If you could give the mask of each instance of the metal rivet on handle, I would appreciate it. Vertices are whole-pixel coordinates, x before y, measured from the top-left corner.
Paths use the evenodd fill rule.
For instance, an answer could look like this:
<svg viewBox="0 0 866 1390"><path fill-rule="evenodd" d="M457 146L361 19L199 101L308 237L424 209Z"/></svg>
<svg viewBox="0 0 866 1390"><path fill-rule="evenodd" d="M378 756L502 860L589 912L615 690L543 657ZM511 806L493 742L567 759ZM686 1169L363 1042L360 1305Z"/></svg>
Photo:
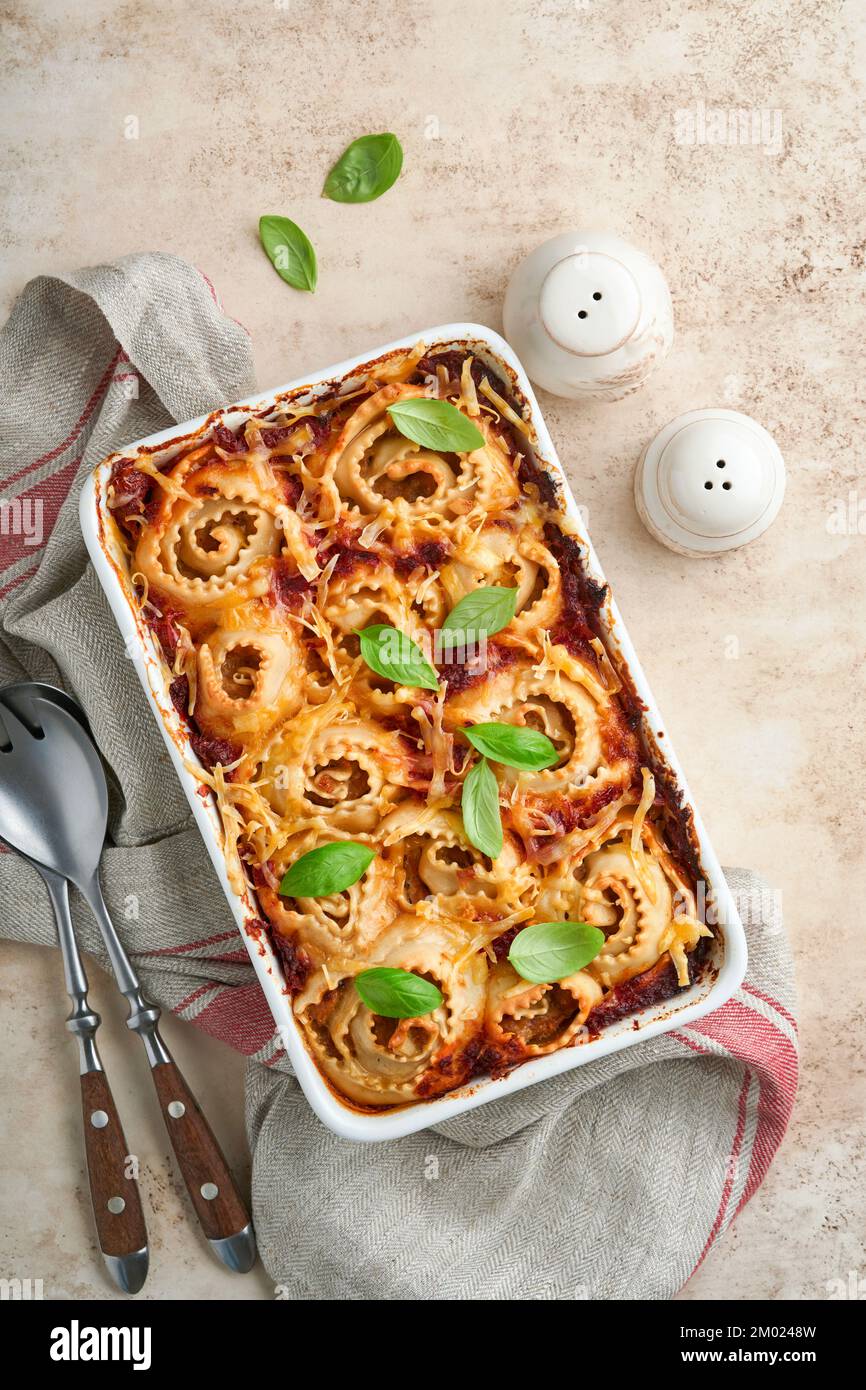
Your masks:
<svg viewBox="0 0 866 1390"><path fill-rule="evenodd" d="M209 1182L202 1185L200 1189L201 1195L205 1200L210 1201L217 1197L219 1190L217 1185L211 1182Z"/></svg>
<svg viewBox="0 0 866 1390"><path fill-rule="evenodd" d="M109 1122L109 1116L104 1110L98 1109L91 1113L90 1120L91 1125L97 1129L101 1129L107 1126Z"/></svg>
<svg viewBox="0 0 866 1390"><path fill-rule="evenodd" d="M174 1119L180 1119L185 1113L185 1106L183 1102L175 1100L170 1102L168 1106L168 1114Z"/></svg>
<svg viewBox="0 0 866 1390"><path fill-rule="evenodd" d="M119 1196L114 1196L109 1199L107 1203L108 1210L113 1214L121 1214L125 1209L126 1204L124 1199Z"/></svg>

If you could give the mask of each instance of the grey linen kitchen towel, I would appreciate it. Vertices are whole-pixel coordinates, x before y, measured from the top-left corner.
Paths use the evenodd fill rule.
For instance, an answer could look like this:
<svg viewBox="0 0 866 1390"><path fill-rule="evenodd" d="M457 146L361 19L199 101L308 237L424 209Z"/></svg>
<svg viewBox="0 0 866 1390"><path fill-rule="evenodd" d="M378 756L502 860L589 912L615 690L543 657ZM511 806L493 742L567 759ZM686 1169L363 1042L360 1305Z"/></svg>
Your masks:
<svg viewBox="0 0 866 1390"><path fill-rule="evenodd" d="M727 1005L696 1024L608 1057L401 1141L366 1147L335 1138L316 1120L300 1092L130 663L86 557L76 514L82 477L106 454L146 434L252 392L252 347L243 329L223 314L208 277L176 258L154 252L63 276L43 276L27 285L0 337L0 681L30 678L60 683L82 702L111 773L110 841L102 865L108 907L149 991L160 1003L248 1055L247 1120L253 1159L253 1208L262 1256L280 1299L503 1299L668 1298L679 1289L761 1182L787 1126L796 1088L797 1046L791 961L776 895L754 873L726 871L750 936L748 980ZM0 855L1 932L9 938L54 945L56 937L41 880L14 855ZM77 902L74 913L81 943L104 967L108 964L95 926Z"/></svg>

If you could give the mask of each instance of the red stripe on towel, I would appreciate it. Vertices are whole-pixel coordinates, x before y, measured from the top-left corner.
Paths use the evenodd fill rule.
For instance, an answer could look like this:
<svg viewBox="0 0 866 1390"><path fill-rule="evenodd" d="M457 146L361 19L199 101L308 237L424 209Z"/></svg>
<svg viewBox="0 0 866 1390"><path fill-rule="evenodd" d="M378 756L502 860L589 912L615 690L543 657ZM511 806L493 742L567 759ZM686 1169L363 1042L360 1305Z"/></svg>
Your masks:
<svg viewBox="0 0 866 1390"><path fill-rule="evenodd" d="M36 485L31 490L12 498L3 499L3 509L8 513L8 509L28 503L28 524L32 526L34 519L34 508L42 513L38 517L41 533L35 545L30 545L23 533L4 534L11 524L4 516L0 533L0 574L25 556L37 557L47 541L54 527L60 510L76 477L81 460L80 456L73 459Z"/></svg>
<svg viewBox="0 0 866 1390"><path fill-rule="evenodd" d="M260 986L257 982L246 986L224 987L198 1014L194 1022L207 1033L227 1043L245 1056L250 1056L262 1049L274 1037L275 1023Z"/></svg>

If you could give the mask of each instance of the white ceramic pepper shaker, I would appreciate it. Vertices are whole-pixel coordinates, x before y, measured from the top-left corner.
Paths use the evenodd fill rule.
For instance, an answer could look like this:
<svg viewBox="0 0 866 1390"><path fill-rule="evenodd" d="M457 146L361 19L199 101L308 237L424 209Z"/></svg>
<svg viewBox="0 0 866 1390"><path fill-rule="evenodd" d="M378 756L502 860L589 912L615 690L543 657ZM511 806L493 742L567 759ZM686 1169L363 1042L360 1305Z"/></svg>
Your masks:
<svg viewBox="0 0 866 1390"><path fill-rule="evenodd" d="M640 458L635 475L635 502L641 520L654 538L681 555L711 557L742 546L762 534L777 516L784 496L786 477L784 461L776 443L766 429L745 414L725 409L708 409L689 412L670 422L649 444Z"/></svg>
<svg viewBox="0 0 866 1390"><path fill-rule="evenodd" d="M503 311L505 336L519 356L530 378L541 387L563 397L617 400L637 389L667 354L673 338L673 315L669 290L661 270L649 256L615 235L600 232L578 231L558 235L542 244L517 267L508 286Z"/></svg>

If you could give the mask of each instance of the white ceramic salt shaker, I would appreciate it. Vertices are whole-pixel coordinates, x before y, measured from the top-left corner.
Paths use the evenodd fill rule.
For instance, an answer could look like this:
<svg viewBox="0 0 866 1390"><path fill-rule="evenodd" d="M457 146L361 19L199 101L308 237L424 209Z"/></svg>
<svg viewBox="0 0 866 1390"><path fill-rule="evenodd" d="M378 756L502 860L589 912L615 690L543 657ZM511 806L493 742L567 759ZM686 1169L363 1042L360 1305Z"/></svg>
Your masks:
<svg viewBox="0 0 866 1390"><path fill-rule="evenodd" d="M741 546L762 534L777 516L784 496L786 476L783 458L770 433L749 416L726 409L703 409L684 414L669 423L645 448L635 472L635 501L640 518L654 538L681 555L711 557Z"/></svg>
<svg viewBox="0 0 866 1390"><path fill-rule="evenodd" d="M666 355L673 339L673 315L669 290L661 270L649 256L618 237L604 232L578 231L558 235L539 246L516 269L507 288L503 312L505 336L519 356L530 378L541 387L563 397L617 400L637 389Z"/></svg>

